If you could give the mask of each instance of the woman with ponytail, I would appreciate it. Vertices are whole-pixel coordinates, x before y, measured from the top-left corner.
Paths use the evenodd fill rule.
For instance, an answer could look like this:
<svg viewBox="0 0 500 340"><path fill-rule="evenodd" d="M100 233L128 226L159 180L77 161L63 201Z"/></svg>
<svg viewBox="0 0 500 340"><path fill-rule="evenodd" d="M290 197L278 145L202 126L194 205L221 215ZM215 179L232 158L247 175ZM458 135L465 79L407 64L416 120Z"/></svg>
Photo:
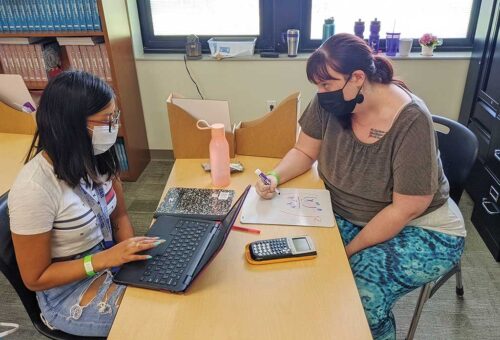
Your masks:
<svg viewBox="0 0 500 340"><path fill-rule="evenodd" d="M459 261L463 250L466 233L463 218L457 206L449 197L449 184L443 172L430 112L422 100L410 92L403 82L395 79L390 61L381 56L373 55L370 48L362 39L350 34L336 34L323 44L309 57L306 70L308 79L317 86L318 92L305 110L300 120L301 131L297 142L275 169L270 172L271 185L256 182L256 190L263 198L272 199L276 186L308 171L314 162L318 160L318 171L331 195L333 209L374 339L395 339L395 321L391 308L400 297L443 275Z"/></svg>

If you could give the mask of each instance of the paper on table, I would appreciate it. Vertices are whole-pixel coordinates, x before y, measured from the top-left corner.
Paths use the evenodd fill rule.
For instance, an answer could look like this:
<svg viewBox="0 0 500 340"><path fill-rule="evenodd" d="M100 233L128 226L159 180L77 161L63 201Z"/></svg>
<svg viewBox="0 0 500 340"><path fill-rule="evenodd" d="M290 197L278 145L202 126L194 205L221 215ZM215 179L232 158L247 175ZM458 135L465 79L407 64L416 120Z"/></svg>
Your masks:
<svg viewBox="0 0 500 340"><path fill-rule="evenodd" d="M206 120L209 124L220 123L224 124L226 132L231 132L232 127L230 121L229 105L228 101L220 100L211 100L191 99L172 96L172 103L178 106L190 114L195 118L199 120L201 119Z"/></svg>
<svg viewBox="0 0 500 340"><path fill-rule="evenodd" d="M14 74L0 74L0 101L18 111L24 112L29 114L33 113L36 109L36 107L32 97L23 79L20 75Z"/></svg>
<svg viewBox="0 0 500 340"><path fill-rule="evenodd" d="M329 191L322 189L304 189L280 188L281 194L276 196L270 200L263 199L257 193L253 186L249 192L242 208L241 223L271 224L307 226L333 227L335 224Z"/></svg>

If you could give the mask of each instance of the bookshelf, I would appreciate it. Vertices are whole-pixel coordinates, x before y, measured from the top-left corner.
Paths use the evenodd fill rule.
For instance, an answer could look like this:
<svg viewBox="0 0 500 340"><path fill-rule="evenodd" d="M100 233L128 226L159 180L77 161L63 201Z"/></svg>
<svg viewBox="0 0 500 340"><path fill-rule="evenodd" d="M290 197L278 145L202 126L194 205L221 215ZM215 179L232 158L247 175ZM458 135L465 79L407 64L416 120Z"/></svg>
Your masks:
<svg viewBox="0 0 500 340"><path fill-rule="evenodd" d="M109 60L112 80L107 82L115 89L116 101L122 113L118 142L123 145L119 153L119 158L126 157L127 170L121 173L121 178L126 181L135 181L150 161L150 154L148 144L136 69L132 45L130 28L126 4L126 0L97 0L97 7L102 31L53 31L43 32L37 31L23 32L0 32L0 38L39 37L102 37ZM44 84L28 85L29 91L43 90ZM68 67L68 57L61 53L61 60L63 69ZM0 130L7 122L7 118L0 116ZM19 124L19 134L27 128ZM0 74L4 72L0 63Z"/></svg>

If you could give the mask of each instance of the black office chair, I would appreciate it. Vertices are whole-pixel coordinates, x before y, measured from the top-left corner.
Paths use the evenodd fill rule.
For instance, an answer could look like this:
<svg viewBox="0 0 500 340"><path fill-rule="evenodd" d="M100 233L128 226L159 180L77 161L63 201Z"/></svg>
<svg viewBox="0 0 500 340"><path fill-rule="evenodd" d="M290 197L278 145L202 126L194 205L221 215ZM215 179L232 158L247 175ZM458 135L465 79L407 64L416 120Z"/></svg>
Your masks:
<svg viewBox="0 0 500 340"><path fill-rule="evenodd" d="M448 133L437 131L439 150L444 172L450 184L450 196L458 206L464 188L464 184L475 161L478 153L478 142L476 137L469 129L457 122L444 117L432 116L432 120L436 126L443 126L449 130ZM447 273L435 281L428 283L422 287L420 293L407 336L406 340L412 340L414 336L423 307L426 301L431 298L440 287L452 276L456 274L456 294L461 298L464 293L462 281L461 261Z"/></svg>
<svg viewBox="0 0 500 340"><path fill-rule="evenodd" d="M106 338L96 337L81 337L65 333L58 330L52 330L45 325L41 319L40 315L40 311L35 293L27 289L22 280L20 274L16 260L11 236L7 202L8 196L8 192L0 196L0 270L5 276L16 291L28 314L33 324L37 331L51 339L62 340L101 340Z"/></svg>

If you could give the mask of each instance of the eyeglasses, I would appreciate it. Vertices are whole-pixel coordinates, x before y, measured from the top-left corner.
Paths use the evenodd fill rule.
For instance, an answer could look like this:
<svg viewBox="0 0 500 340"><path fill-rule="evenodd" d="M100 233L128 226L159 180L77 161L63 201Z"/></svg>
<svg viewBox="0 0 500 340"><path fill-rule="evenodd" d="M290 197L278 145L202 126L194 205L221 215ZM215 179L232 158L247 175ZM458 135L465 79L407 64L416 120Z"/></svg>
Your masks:
<svg viewBox="0 0 500 340"><path fill-rule="evenodd" d="M109 114L109 120L107 121L87 120L90 122L101 124L108 124L109 128L109 132L111 133L111 131L112 127L116 127L119 125L121 112L118 108L114 112Z"/></svg>

